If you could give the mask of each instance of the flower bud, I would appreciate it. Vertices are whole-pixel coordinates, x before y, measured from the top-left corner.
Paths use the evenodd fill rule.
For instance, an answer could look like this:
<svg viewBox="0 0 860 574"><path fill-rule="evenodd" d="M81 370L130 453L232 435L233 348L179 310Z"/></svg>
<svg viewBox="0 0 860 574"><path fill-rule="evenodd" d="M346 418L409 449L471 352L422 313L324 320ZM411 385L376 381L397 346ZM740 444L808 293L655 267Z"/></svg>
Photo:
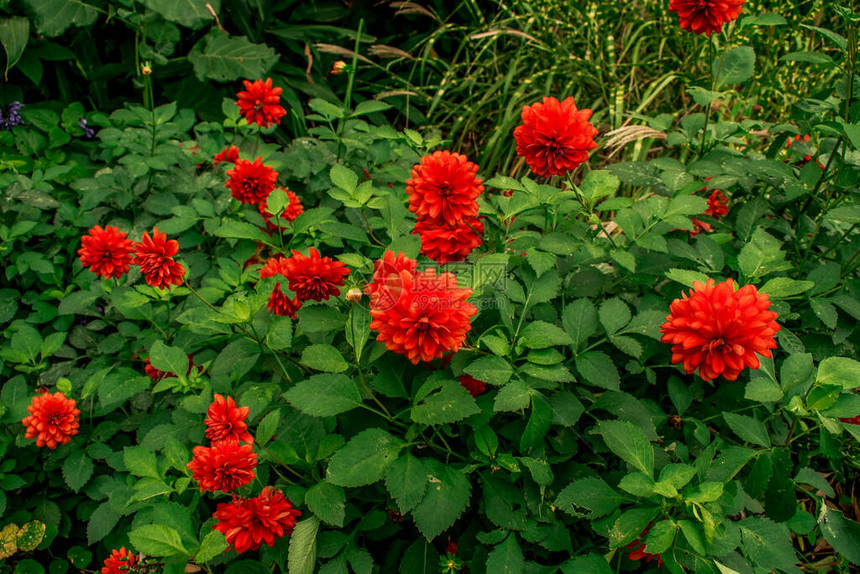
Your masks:
<svg viewBox="0 0 860 574"><path fill-rule="evenodd" d="M356 303L360 302L362 297L362 290L356 287L353 287L347 291L346 296L347 300L352 303Z"/></svg>
<svg viewBox="0 0 860 574"><path fill-rule="evenodd" d="M348 65L343 61L336 61L333 65L330 74L337 75L343 73Z"/></svg>
<svg viewBox="0 0 860 574"><path fill-rule="evenodd" d="M142 65L141 72L144 76L149 76L152 72L151 65L150 67L149 63L146 63Z"/></svg>

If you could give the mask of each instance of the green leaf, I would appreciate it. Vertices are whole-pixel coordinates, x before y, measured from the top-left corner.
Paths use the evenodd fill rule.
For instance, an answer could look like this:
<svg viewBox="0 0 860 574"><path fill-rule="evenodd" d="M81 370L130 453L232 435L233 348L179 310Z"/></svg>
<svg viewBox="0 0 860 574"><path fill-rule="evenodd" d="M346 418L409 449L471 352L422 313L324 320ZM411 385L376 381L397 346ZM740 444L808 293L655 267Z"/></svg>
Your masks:
<svg viewBox="0 0 860 574"><path fill-rule="evenodd" d="M617 191L620 185L620 181L617 176L608 171L602 170L595 170L587 173L579 187L580 191L587 201L592 205L604 197L612 195Z"/></svg>
<svg viewBox="0 0 860 574"><path fill-rule="evenodd" d="M654 468L654 449L641 429L628 421L614 420L615 421L599 421L598 430L611 451L634 467L648 476L653 478Z"/></svg>
<svg viewBox="0 0 860 574"><path fill-rule="evenodd" d="M596 554L588 554L577 556L561 565L561 570L562 574L613 574L614 570L610 568L609 564L605 558Z"/></svg>
<svg viewBox="0 0 860 574"><path fill-rule="evenodd" d="M501 388L494 401L494 411L516 411L528 407L530 400L530 395L528 386L519 379L514 379Z"/></svg>
<svg viewBox="0 0 860 574"><path fill-rule="evenodd" d="M590 520L607 515L616 510L625 499L614 490L602 479L595 477L586 477L574 481L561 491L553 504L571 516L578 518L586 518Z"/></svg>
<svg viewBox="0 0 860 574"><path fill-rule="evenodd" d="M516 539L516 534L512 531L503 542L497 545L489 552L487 560L487 572L491 572L494 574L524 574L525 570L525 560L521 549Z"/></svg>
<svg viewBox="0 0 860 574"><path fill-rule="evenodd" d="M769 294L772 299L780 299L790 297L808 291L814 287L815 283L811 281L800 281L784 277L777 277L769 280L761 287L760 292Z"/></svg>
<svg viewBox="0 0 860 574"><path fill-rule="evenodd" d="M324 522L342 528L345 515L345 493L343 488L334 485L327 482L320 482L308 489L304 499L309 509Z"/></svg>
<svg viewBox="0 0 860 574"><path fill-rule="evenodd" d="M835 492L826 479L822 475L810 468L804 467L799 470L794 480L796 483L810 485L823 492L829 498L835 497Z"/></svg>
<svg viewBox="0 0 860 574"><path fill-rule="evenodd" d="M430 395L412 409L411 417L414 422L421 424L435 425L456 422L475 414L481 412L474 399L466 389L458 381L446 380L439 391Z"/></svg>
<svg viewBox="0 0 860 574"><path fill-rule="evenodd" d="M60 35L70 26L82 27L91 25L98 16L98 12L94 7L82 2L74 0L24 0L35 16L37 32L49 37L55 37Z"/></svg>
<svg viewBox="0 0 860 574"><path fill-rule="evenodd" d="M538 250L531 246L526 253L526 259L539 278L541 276L547 271L555 266L557 257L555 255Z"/></svg>
<svg viewBox="0 0 860 574"><path fill-rule="evenodd" d="M706 283L708 278L706 274L696 271L679 269L675 268L676 269L671 269L665 273L666 277L672 280L691 288L693 287L694 282Z"/></svg>
<svg viewBox="0 0 860 574"><path fill-rule="evenodd" d="M225 537L220 531L212 530L206 534L201 543L198 551L195 557L195 561L200 564L204 564L216 558L225 552L228 546Z"/></svg>
<svg viewBox="0 0 860 574"><path fill-rule="evenodd" d="M287 565L287 571L291 574L314 574L317 552L317 534L321 521L315 516L311 516L297 523L290 538Z"/></svg>
<svg viewBox="0 0 860 574"><path fill-rule="evenodd" d="M757 227L753 233L751 241L742 248L738 258L738 263L743 274L749 278L761 277L770 273L785 270L792 268L792 263L785 261L785 252L781 250L781 243L762 229Z"/></svg>
<svg viewBox="0 0 860 574"><path fill-rule="evenodd" d="M221 224L213 233L216 237L220 237L234 239L247 239L267 243L272 239L257 226L245 222L232 219L226 219L221 222Z"/></svg>
<svg viewBox="0 0 860 574"><path fill-rule="evenodd" d="M723 490L723 484L720 482L703 482L696 487L693 491L683 497L689 502L700 503L714 502L722 496Z"/></svg>
<svg viewBox="0 0 860 574"><path fill-rule="evenodd" d="M4 72L4 79L8 79L8 72L18 62L26 47L29 36L29 21L26 17L18 16L0 19L0 40L6 53L6 66Z"/></svg>
<svg viewBox="0 0 860 574"><path fill-rule="evenodd" d="M816 383L820 385L832 385L841 386L847 389L852 389L858 387L858 381L860 381L860 362L846 357L828 357L819 364L815 379Z"/></svg>
<svg viewBox="0 0 860 574"><path fill-rule="evenodd" d="M263 446L276 435L279 426L281 413L279 408L268 413L259 423L255 435L255 440L256 444Z"/></svg>
<svg viewBox="0 0 860 574"><path fill-rule="evenodd" d="M276 351L288 349L291 345L292 341L292 322L290 318L286 317L279 317L270 325L266 337L266 343L271 349Z"/></svg>
<svg viewBox="0 0 860 574"><path fill-rule="evenodd" d="M333 416L350 410L359 406L362 402L361 396L356 383L345 375L335 374L318 374L298 383L284 394L284 398L293 406L308 415L319 417Z"/></svg>
<svg viewBox="0 0 860 574"><path fill-rule="evenodd" d="M648 497L654 494L655 490L655 484L652 478L640 472L635 472L624 476L619 483L618 487L626 492L638 497Z"/></svg>
<svg viewBox="0 0 860 574"><path fill-rule="evenodd" d="M683 533L686 540L693 550L700 555L705 555L706 551L704 545L702 534L698 526L689 520L679 520L678 525Z"/></svg>
<svg viewBox="0 0 860 574"><path fill-rule="evenodd" d="M763 402L776 402L783 398L783 391L775 381L768 376L763 374L758 377L759 371L751 378L750 382L747 384L744 397L749 400Z"/></svg>
<svg viewBox="0 0 860 574"><path fill-rule="evenodd" d="M708 207L707 199L694 195L682 194L672 199L669 203L665 211L661 214L661 219L666 220L680 216L698 215L703 213Z"/></svg>
<svg viewBox="0 0 860 574"><path fill-rule="evenodd" d="M611 390L620 390L620 379L617 368L608 355L600 351L589 351L576 358L575 365L577 370L590 384Z"/></svg>
<svg viewBox="0 0 860 574"><path fill-rule="evenodd" d="M495 356L482 357L469 364L464 370L468 374L483 382L495 385L503 385L507 383L513 373L513 369L508 361L501 357Z"/></svg>
<svg viewBox="0 0 860 574"><path fill-rule="evenodd" d="M165 345L162 341L157 340L151 345L149 356L152 366L159 370L179 376L185 377L188 371L189 363L189 359L185 351L178 347L173 347Z"/></svg>
<svg viewBox="0 0 860 574"><path fill-rule="evenodd" d="M132 530L129 534L129 539L136 550L143 553L155 556L171 556L179 554L190 555L188 551L184 546L179 533L172 527L159 524L150 524Z"/></svg>
<svg viewBox="0 0 860 574"><path fill-rule="evenodd" d="M753 76L755 69L755 52L753 48L749 46L739 46L730 49L723 54L715 59L712 65L712 71L713 75L716 79L716 88L718 89L727 84L737 84L745 82Z"/></svg>
<svg viewBox="0 0 860 574"><path fill-rule="evenodd" d="M593 303L587 299L577 299L565 307L562 316L562 323L565 330L572 339L572 346L574 350L579 349L585 341L597 331L598 323L598 316L597 311Z"/></svg>
<svg viewBox="0 0 860 574"><path fill-rule="evenodd" d="M752 417L728 412L723 412L723 417L729 427L740 437L745 441L767 448L771 447L771 441L764 423Z"/></svg>
<svg viewBox="0 0 860 574"><path fill-rule="evenodd" d="M855 565L860 565L860 524L847 518L840 512L823 505L819 519L822 534L829 544L842 556Z"/></svg>
<svg viewBox="0 0 860 574"><path fill-rule="evenodd" d="M559 345L569 345L574 342L567 333L557 326L543 321L532 321L521 331L519 344L531 349L542 349Z"/></svg>
<svg viewBox="0 0 860 574"><path fill-rule="evenodd" d="M215 19L206 7L207 3L211 5L217 15L220 9L220 0L148 0L147 7L162 15L166 20L180 24L188 28L198 29L205 25L214 23ZM257 76L249 76L248 77L256 80Z"/></svg>
<svg viewBox="0 0 860 574"><path fill-rule="evenodd" d="M659 521L651 527L645 539L645 552L652 554L661 554L669 550L673 543L678 528L675 522L669 519Z"/></svg>
<svg viewBox="0 0 860 574"><path fill-rule="evenodd" d="M631 318L631 313L628 306L622 301L616 297L605 300L599 310L599 319L607 334L611 335L615 333L630 322Z"/></svg>
<svg viewBox="0 0 860 574"><path fill-rule="evenodd" d="M128 471L132 474L139 477L149 477L161 480L161 474L158 469L157 465L156 454L140 446L128 446L123 448L123 461Z"/></svg>
<svg viewBox="0 0 860 574"><path fill-rule="evenodd" d="M376 482L382 479L388 466L396 459L403 444L400 440L381 429L372 428L363 431L355 436L332 456L327 469L327 480L333 484L346 487L362 486Z"/></svg>
<svg viewBox="0 0 860 574"><path fill-rule="evenodd" d="M84 485L88 482L93 473L94 465L92 461L84 451L77 451L67 457L63 464L62 473L66 484L75 492L79 492Z"/></svg>
<svg viewBox="0 0 860 574"><path fill-rule="evenodd" d="M802 572L797 566L797 558L795 550L791 542L791 535L787 527L783 524L779 524L767 518L761 517L750 517L738 522L742 533L743 548L755 564L767 571L776 569L791 574L798 574Z"/></svg>
<svg viewBox="0 0 860 574"><path fill-rule="evenodd" d="M355 356L356 363L360 362L363 350L369 338L371 332L369 328L371 320L369 309L363 306L354 305L350 309L349 318L346 324L346 328L345 332L348 343L352 346Z"/></svg>
<svg viewBox="0 0 860 574"><path fill-rule="evenodd" d="M520 439L520 450L523 451L536 446L541 443L549 430L553 416L552 408L548 400L536 390L532 395L532 411L527 424Z"/></svg>
<svg viewBox="0 0 860 574"><path fill-rule="evenodd" d="M225 82L237 80L241 78L262 78L279 58L275 50L263 44L254 44L242 36L230 36L214 27L209 33L194 46L188 56L189 62L193 65L195 74L199 80L204 81L208 79Z"/></svg>
<svg viewBox="0 0 860 574"><path fill-rule="evenodd" d="M388 468L385 475L385 484L392 497L396 500L400 513L405 514L414 508L423 499L427 486L427 472L420 460L408 453L396 460Z"/></svg>
<svg viewBox="0 0 860 574"><path fill-rule="evenodd" d="M623 512L614 523L609 533L610 548L616 548L624 546L640 537L642 533L653 520L659 511L657 508L633 508Z"/></svg>
<svg viewBox="0 0 860 574"><path fill-rule="evenodd" d="M471 486L461 470L456 470L433 459L424 460L427 477L427 490L423 500L413 509L413 516L416 526L429 542L453 524L456 520L465 510L468 505Z"/></svg>
<svg viewBox="0 0 860 574"><path fill-rule="evenodd" d="M348 369L349 365L338 350L331 345L318 344L314 344L305 348L302 353L301 363L312 369L326 372L339 373Z"/></svg>
<svg viewBox="0 0 860 574"><path fill-rule="evenodd" d="M354 192L358 184L358 175L348 168L340 164L336 164L331 167L329 173L330 179L334 185L346 191L351 194Z"/></svg>

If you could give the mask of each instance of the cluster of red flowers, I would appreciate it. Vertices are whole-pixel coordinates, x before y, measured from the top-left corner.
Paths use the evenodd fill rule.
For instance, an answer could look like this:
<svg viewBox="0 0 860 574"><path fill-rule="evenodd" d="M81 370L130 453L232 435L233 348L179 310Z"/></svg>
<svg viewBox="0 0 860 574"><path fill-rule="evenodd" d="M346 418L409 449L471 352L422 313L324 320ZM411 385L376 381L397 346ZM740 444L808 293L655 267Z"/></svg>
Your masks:
<svg viewBox="0 0 860 574"><path fill-rule="evenodd" d="M787 150L791 151L793 142L800 142L807 145L810 141L810 134L805 134L802 139L800 135L795 135L794 139L789 138L786 143ZM810 154L806 153L801 160L794 163L795 166L802 167L811 161L812 157ZM821 161L817 161L817 165L822 169L826 169L826 166Z"/></svg>
<svg viewBox="0 0 860 574"><path fill-rule="evenodd" d="M180 249L177 240L168 240L166 233L160 233L156 226L151 236L145 231L140 242L132 242L116 227L95 225L81 240L82 246L78 251L82 265L89 268L96 274L106 279L120 277L129 271L131 265L138 265L147 284L162 289L181 284L186 271L185 267L173 259Z"/></svg>
<svg viewBox="0 0 860 574"><path fill-rule="evenodd" d="M230 492L254 480L257 455L253 452L251 435L247 431L247 425L244 421L248 414L248 407L238 408L232 398L216 394L207 412L208 417L205 421L207 428L206 435L211 441L211 447L199 446L194 447L192 459L186 467L192 472L192 478L198 482L201 491L217 491Z"/></svg>
<svg viewBox="0 0 860 574"><path fill-rule="evenodd" d="M249 412L249 407L238 407L233 398L216 394L207 411L205 436L211 441L211 447L198 446L193 449L193 459L187 466L192 472L192 477L198 481L201 490L230 492L252 481L255 477L256 455L252 448L253 439L245 421ZM291 533L301 512L279 491L267 486L257 497L245 498L234 495L231 502L218 504L213 516L218 522L213 528L223 533L229 547L240 553L257 549L264 543L271 547L276 539Z"/></svg>
<svg viewBox="0 0 860 574"><path fill-rule="evenodd" d="M669 10L678 13L681 28L699 34L705 34L709 36L715 32L721 31L724 25L737 19L741 13L745 0L671 0Z"/></svg>
<svg viewBox="0 0 860 574"><path fill-rule="evenodd" d="M781 327L776 323L777 313L768 310L771 304L768 295L759 293L754 285L748 285L736 290L732 279L715 284L714 279L709 279L706 284L694 281L692 293L672 302L669 315L661 328L663 342L672 344L672 364L681 363L688 374L698 371L703 380L710 381L721 375L729 380L736 380L740 372L746 367L758 369L760 365L758 356L771 357L771 350L777 347L775 336Z"/></svg>
<svg viewBox="0 0 860 574"><path fill-rule="evenodd" d="M555 97L545 97L542 101L529 106L524 106L521 113L522 124L515 128L513 134L515 139L517 154L523 157L533 172L541 176L564 175L588 160L588 152L598 146L593 137L599 132L590 122L592 110L577 108L571 96L560 102Z"/></svg>
<svg viewBox="0 0 860 574"><path fill-rule="evenodd" d="M114 549L109 557L104 560L104 566L100 569L101 574L133 574L136 570L137 559L133 553L124 547L119 550Z"/></svg>
<svg viewBox="0 0 860 574"><path fill-rule="evenodd" d="M471 327L470 318L477 313L476 307L467 301L472 292L470 288L458 288L456 277L450 273L443 273L437 276L435 269L428 269L422 272L417 272L417 262L400 253L396 255L391 251L386 251L382 259L376 261L374 275L365 292L370 296L371 329L378 333L377 340L384 343L388 350L402 354L414 364L423 361L428 362L441 357L448 352L456 352L462 346Z"/></svg>
<svg viewBox="0 0 860 574"><path fill-rule="evenodd" d="M32 398L31 404L27 409L30 414L21 421L26 428L25 438L29 439L36 438L36 446L41 447L46 446L50 449L56 449L58 445L69 443L72 436L78 434L80 410L76 408L76 401L68 398L60 391L53 394L44 391Z"/></svg>
<svg viewBox="0 0 860 574"><path fill-rule="evenodd" d="M420 236L422 245L421 253L441 264L453 261L461 261L474 249L483 243L482 236L485 227L479 218L477 198L484 190L483 183L477 175L478 166L470 161L463 155L446 151L438 151L421 159L420 163L414 166L406 190L409 197L409 209L419 218L412 233Z"/></svg>
<svg viewBox="0 0 860 574"><path fill-rule="evenodd" d="M277 315L295 318L304 301L310 300L319 301L327 300L332 296L340 296L339 286L343 286L345 277L351 272L344 264L329 257L322 257L316 249L310 248L308 257L293 249L291 258L277 257L269 260L260 271L260 279L279 276L288 283L288 287L296 296L291 299L282 291L280 282L276 283L269 300L268 307L271 312Z"/></svg>
<svg viewBox="0 0 860 574"><path fill-rule="evenodd" d="M719 221L724 216L728 214L729 210L727 197L719 190L714 189L708 197L708 207L702 214L711 217ZM702 232L711 232L713 228L709 223L696 218L691 218L694 228L688 232L691 238ZM707 190L707 186L699 190L703 191ZM706 181L712 179L706 177Z"/></svg>

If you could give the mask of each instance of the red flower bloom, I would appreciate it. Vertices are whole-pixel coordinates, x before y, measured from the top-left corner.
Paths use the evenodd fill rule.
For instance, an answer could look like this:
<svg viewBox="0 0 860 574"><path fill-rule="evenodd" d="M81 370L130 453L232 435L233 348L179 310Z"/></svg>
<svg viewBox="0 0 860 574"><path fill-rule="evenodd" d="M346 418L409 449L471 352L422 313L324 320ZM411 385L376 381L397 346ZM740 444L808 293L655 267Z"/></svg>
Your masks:
<svg viewBox="0 0 860 574"><path fill-rule="evenodd" d="M291 222L295 220L304 210L304 208L299 197L294 192L284 189L283 190L288 196L289 202L287 206L281 214L281 218ZM264 219L268 227L273 230L278 228L270 222L273 215L268 212L266 202L261 202L258 206L260 213Z"/></svg>
<svg viewBox="0 0 860 574"><path fill-rule="evenodd" d="M230 548L234 548L238 554L251 550L257 550L264 543L271 547L276 539L292 533L298 517L303 513L294 508L291 502L279 491L268 486L256 497L247 499L237 498L230 503L219 503L212 517L219 521L213 528L223 533Z"/></svg>
<svg viewBox="0 0 860 574"><path fill-rule="evenodd" d="M458 379L461 385L470 393L472 397L476 397L482 394L486 391L486 383L475 378L468 374L462 374Z"/></svg>
<svg viewBox="0 0 860 574"><path fill-rule="evenodd" d="M439 224L444 223L454 225L464 218L477 216L478 206L475 200L484 190L481 179L476 176L478 166L470 161L463 155L446 151L438 151L421 159L420 163L413 167L406 191L409 196L409 209L421 219L430 219Z"/></svg>
<svg viewBox="0 0 860 574"><path fill-rule="evenodd" d="M626 546L627 549L634 549L627 555L630 560L638 561L644 558L648 562L650 562L656 558L658 567L662 566L663 561L659 554L652 554L645 552L646 544L644 540L651 527L650 523L636 540L635 540Z"/></svg>
<svg viewBox="0 0 860 574"><path fill-rule="evenodd" d="M444 264L448 262L464 260L472 250L480 246L483 242L481 236L484 230L484 224L477 217L469 217L454 225L437 225L427 220L418 219L412 234L419 234L421 238L421 253L440 264Z"/></svg>
<svg viewBox="0 0 860 574"><path fill-rule="evenodd" d="M428 362L441 357L448 351L458 351L471 327L469 318L477 313L475 306L466 301L473 291L467 288L457 288L455 275L446 272L436 277L435 269L428 269L415 275L405 271L400 272L399 297L389 305L377 305L371 308L371 329L378 332L377 340L384 343L388 350L403 354L415 365L421 360Z"/></svg>
<svg viewBox="0 0 860 574"><path fill-rule="evenodd" d="M244 422L249 412L249 406L238 407L232 397L226 397L215 393L213 402L209 406L207 413L208 418L204 421L207 426L205 436L211 440L213 444L225 441L236 443L240 442L253 443L253 438L247 431L248 425Z"/></svg>
<svg viewBox="0 0 860 574"><path fill-rule="evenodd" d="M407 257L401 252L396 255L391 251L385 251L383 258L375 261L375 269L371 282L365 286L365 293L370 296L370 307L389 306L398 299L402 290L401 272L406 272L411 275L415 273L417 266L417 261Z"/></svg>
<svg viewBox="0 0 860 574"><path fill-rule="evenodd" d="M29 439L36 438L36 446L41 447L46 446L53 450L59 445L69 443L72 436L78 434L80 410L76 408L76 401L65 397L62 392L50 393L45 392L32 397L31 405L26 408L30 414L21 421L26 428L25 438Z"/></svg>
<svg viewBox="0 0 860 574"><path fill-rule="evenodd" d="M238 159L233 169L227 171L228 180L225 185L231 190L231 196L241 202L256 205L265 204L267 197L275 187L278 175L272 168L262 163L262 158L258 157L254 162Z"/></svg>
<svg viewBox="0 0 860 574"><path fill-rule="evenodd" d="M772 305L767 294L759 294L755 286L748 285L736 290L732 279L716 284L712 278L705 284L694 282L692 293L672 302L669 315L661 328L663 342L672 344L672 363L682 363L686 373L691 374L698 369L703 380L709 381L721 375L730 380L736 380L740 372L746 367L758 369L760 365L757 355L771 357L771 350L777 347L774 337L780 327L775 321L777 313L766 310Z"/></svg>
<svg viewBox="0 0 860 574"><path fill-rule="evenodd" d="M143 233L141 242L135 244L135 259L133 264L138 265L148 285L162 289L168 288L172 285L180 285L186 272L185 267L172 258L178 253L179 245L176 240L167 240L167 235L159 232L156 226L153 230L151 239L147 232Z"/></svg>
<svg viewBox="0 0 860 574"><path fill-rule="evenodd" d="M588 152L598 146L593 137L599 132L589 121L592 114L590 109L578 110L571 96L560 102L555 97L545 97L542 102L523 107L521 115L523 124L516 127L513 133L516 143L517 154L524 157L526 162L534 173L541 176L562 175L577 167L588 160Z"/></svg>
<svg viewBox="0 0 860 574"><path fill-rule="evenodd" d="M860 425L860 415L859 415L849 418L839 418L840 421L844 423L856 425Z"/></svg>
<svg viewBox="0 0 860 574"><path fill-rule="evenodd" d="M82 246L77 252L84 267L89 267L92 272L106 279L112 278L119 278L128 271L132 262L132 254L134 250L134 242L127 238L125 233L120 231L118 227L109 226L103 227L96 225L89 230L89 235L82 236L81 241Z"/></svg>
<svg viewBox="0 0 860 574"><path fill-rule="evenodd" d="M705 34L710 35L721 30L724 24L736 20L741 13L744 0L671 0L669 10L678 13L681 28L698 34Z"/></svg>
<svg viewBox="0 0 860 574"><path fill-rule="evenodd" d="M104 564L101 570L101 574L128 574L134 569L136 562L135 554L123 547L119 550L115 549L111 551L111 555L105 559Z"/></svg>
<svg viewBox="0 0 860 574"><path fill-rule="evenodd" d="M693 230L688 230L687 232L691 238L703 232L710 233L713 229L712 225L704 221L695 218L691 218L691 222L693 223Z"/></svg>
<svg viewBox="0 0 860 574"><path fill-rule="evenodd" d="M729 211L728 206L728 200L724 194L719 190L713 190L708 199L708 207L704 214L712 217L718 220L723 216L727 215Z"/></svg>
<svg viewBox="0 0 860 574"><path fill-rule="evenodd" d="M293 256L285 261L284 265L290 288L297 296L302 301L311 299L317 301L328 300L330 296L337 296L341 293L338 287L344 285L344 278L351 272L343 263L328 257L321 257L317 249L311 248L307 257L296 251L292 251Z"/></svg>
<svg viewBox="0 0 860 574"><path fill-rule="evenodd" d="M244 115L248 124L255 123L264 128L268 128L272 123L280 125L280 118L286 115L286 111L280 104L280 95L283 90L279 87L273 88L271 77L264 81L259 79L253 83L244 79L245 91L238 92L236 105L240 106L240 114Z"/></svg>
<svg viewBox="0 0 860 574"><path fill-rule="evenodd" d="M280 287L281 283L279 281L275 286L268 302L268 310L274 314L281 316L288 316L294 319L296 318L296 312L302 307L302 301L298 296L291 299L284 294ZM261 279L281 275L286 280L288 271L287 259L279 256L268 261L260 271L260 275Z"/></svg>
<svg viewBox="0 0 860 574"><path fill-rule="evenodd" d="M229 145L229 146L214 156L212 164L213 168L223 162L230 163L235 163L239 158L239 150L237 146L233 145Z"/></svg>
<svg viewBox="0 0 860 574"><path fill-rule="evenodd" d="M227 441L214 443L211 447L199 446L194 447L192 459L186 467L192 471L192 478L198 482L201 491L218 491L229 492L254 480L257 455L253 451L251 445Z"/></svg>

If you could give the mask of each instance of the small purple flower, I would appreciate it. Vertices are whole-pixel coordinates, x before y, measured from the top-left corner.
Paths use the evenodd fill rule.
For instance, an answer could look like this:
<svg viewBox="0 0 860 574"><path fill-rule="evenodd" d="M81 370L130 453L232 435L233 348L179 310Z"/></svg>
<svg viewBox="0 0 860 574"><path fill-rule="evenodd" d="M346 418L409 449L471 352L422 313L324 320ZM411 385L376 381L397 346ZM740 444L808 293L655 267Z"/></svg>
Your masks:
<svg viewBox="0 0 860 574"><path fill-rule="evenodd" d="M81 118L79 122L79 126L83 129L85 133L85 137L88 139L92 139L95 135L95 130L87 126L87 121L85 118Z"/></svg>
<svg viewBox="0 0 860 574"><path fill-rule="evenodd" d="M7 130L9 130L13 127L23 124L22 117L21 119L20 111L23 106L23 104L17 101L13 101L8 107L7 113L8 117L3 120L2 114L2 110L0 110L0 128Z"/></svg>

